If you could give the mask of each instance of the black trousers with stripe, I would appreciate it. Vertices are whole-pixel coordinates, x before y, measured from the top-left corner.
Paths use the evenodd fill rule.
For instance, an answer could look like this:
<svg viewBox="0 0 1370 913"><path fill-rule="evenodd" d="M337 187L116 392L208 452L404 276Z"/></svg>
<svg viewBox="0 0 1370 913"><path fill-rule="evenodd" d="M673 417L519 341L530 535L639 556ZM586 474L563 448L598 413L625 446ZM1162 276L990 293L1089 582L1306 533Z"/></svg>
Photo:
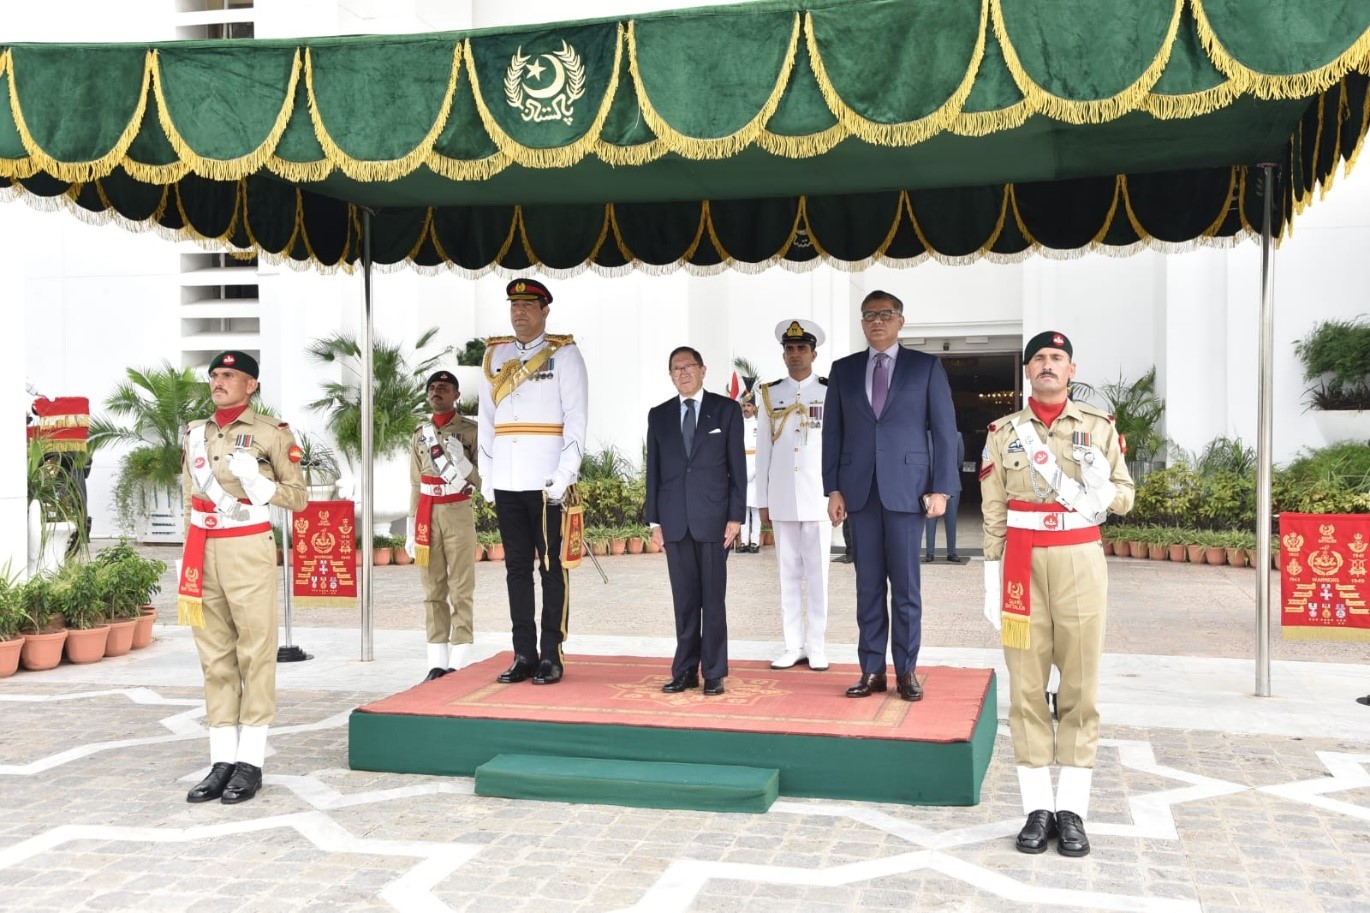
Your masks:
<svg viewBox="0 0 1370 913"><path fill-rule="evenodd" d="M561 506L548 504L545 511L546 542L544 538L544 503L542 490L508 491L496 489L495 505L501 537L505 551L506 576L514 653L531 661L546 659L563 664L562 644L566 637L569 612L568 578L559 560L561 545ZM542 594L541 633L539 637L534 578L535 567L540 576Z"/></svg>

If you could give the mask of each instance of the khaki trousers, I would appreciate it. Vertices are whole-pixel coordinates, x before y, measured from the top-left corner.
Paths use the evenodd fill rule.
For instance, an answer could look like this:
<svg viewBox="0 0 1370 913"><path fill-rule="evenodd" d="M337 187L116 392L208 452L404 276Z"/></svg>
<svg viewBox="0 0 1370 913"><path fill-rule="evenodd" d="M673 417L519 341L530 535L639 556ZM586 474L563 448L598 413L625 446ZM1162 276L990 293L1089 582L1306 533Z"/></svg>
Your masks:
<svg viewBox="0 0 1370 913"><path fill-rule="evenodd" d="M208 726L267 726L273 721L275 709L276 662L278 645L277 575L273 534L265 532L246 536L207 539L205 544L203 597L204 627L192 628L204 678Z"/></svg>
<svg viewBox="0 0 1370 913"><path fill-rule="evenodd" d="M1054 764L1091 769L1094 763L1099 735L1098 682L1106 618L1107 590L1106 561L1099 542L1032 549L1030 649L1004 649L1010 680L1010 723L1016 763L1033 768ZM1044 696L1051 664L1059 668L1061 681L1057 699L1059 722L1055 728Z"/></svg>
<svg viewBox="0 0 1370 913"><path fill-rule="evenodd" d="M474 570L475 529L472 502L468 500L433 505L431 517L429 563L420 570L425 593L425 611L427 643L473 644Z"/></svg>

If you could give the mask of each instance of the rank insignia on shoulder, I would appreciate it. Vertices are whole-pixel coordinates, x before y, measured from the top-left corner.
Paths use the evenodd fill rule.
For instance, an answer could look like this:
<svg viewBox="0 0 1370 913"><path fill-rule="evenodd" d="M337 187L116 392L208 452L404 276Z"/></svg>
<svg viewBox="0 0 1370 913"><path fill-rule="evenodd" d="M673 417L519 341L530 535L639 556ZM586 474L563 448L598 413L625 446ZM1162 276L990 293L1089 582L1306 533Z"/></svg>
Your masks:
<svg viewBox="0 0 1370 913"><path fill-rule="evenodd" d="M288 429L290 425L286 422L279 422L276 426L280 429Z"/></svg>
<svg viewBox="0 0 1370 913"><path fill-rule="evenodd" d="M980 470L978 476L980 481L987 479L994 469L994 463L984 462Z"/></svg>
<svg viewBox="0 0 1370 913"><path fill-rule="evenodd" d="M297 464L301 462L303 457L303 449L298 445L292 445L288 451L288 459L292 462Z"/></svg>

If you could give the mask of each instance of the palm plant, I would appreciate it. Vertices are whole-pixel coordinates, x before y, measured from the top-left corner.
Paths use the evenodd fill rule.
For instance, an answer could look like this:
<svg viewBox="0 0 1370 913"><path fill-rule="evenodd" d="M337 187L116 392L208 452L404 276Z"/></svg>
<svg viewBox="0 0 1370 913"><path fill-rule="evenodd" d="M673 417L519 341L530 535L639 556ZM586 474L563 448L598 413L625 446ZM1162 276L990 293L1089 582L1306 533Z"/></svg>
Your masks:
<svg viewBox="0 0 1370 913"><path fill-rule="evenodd" d="M128 380L118 386L104 404L111 416L127 420L124 425L104 416L92 417L88 440L92 451L111 444L131 444L134 448L121 459L114 492L116 511L127 528L135 516L147 516L147 496L154 491L175 490L180 484L182 432L189 420L210 415L215 410L207 384L194 376L190 369L177 369L165 360L160 367L153 369L127 368Z"/></svg>
<svg viewBox="0 0 1370 913"><path fill-rule="evenodd" d="M1127 442L1130 462L1147 463L1157 458L1163 448L1165 439L1159 428L1165 409L1165 400L1157 394L1157 372L1154 366L1134 382L1120 377L1117 381L1101 385L1097 390L1106 401L1108 410L1114 415L1117 429Z"/></svg>
<svg viewBox="0 0 1370 913"><path fill-rule="evenodd" d="M416 422L426 411L424 381L439 359L451 351L449 347L413 365L400 345L377 339L373 346L373 450L376 459L397 455L406 449ZM352 334L340 332L314 341L306 350L311 359L324 364L338 364L344 368L344 379L325 382L322 389L323 395L307 405L325 415L326 426L344 455L355 462L361 459L361 387L362 361L359 343ZM439 330L433 326L420 336L414 348L413 357L429 343Z"/></svg>

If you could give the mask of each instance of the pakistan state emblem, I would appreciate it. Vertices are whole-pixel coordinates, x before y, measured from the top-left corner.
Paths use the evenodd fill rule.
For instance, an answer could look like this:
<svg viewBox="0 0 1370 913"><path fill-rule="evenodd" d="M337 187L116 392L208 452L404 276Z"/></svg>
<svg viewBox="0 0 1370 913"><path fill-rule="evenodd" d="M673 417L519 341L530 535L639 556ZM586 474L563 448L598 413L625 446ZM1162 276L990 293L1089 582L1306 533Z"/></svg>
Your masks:
<svg viewBox="0 0 1370 913"><path fill-rule="evenodd" d="M522 119L531 122L559 120L571 126L574 115L574 103L583 96L585 89L585 69L580 55L563 39L561 51L537 55L523 55L521 45L512 57L504 81L507 101L510 106L520 110Z"/></svg>

